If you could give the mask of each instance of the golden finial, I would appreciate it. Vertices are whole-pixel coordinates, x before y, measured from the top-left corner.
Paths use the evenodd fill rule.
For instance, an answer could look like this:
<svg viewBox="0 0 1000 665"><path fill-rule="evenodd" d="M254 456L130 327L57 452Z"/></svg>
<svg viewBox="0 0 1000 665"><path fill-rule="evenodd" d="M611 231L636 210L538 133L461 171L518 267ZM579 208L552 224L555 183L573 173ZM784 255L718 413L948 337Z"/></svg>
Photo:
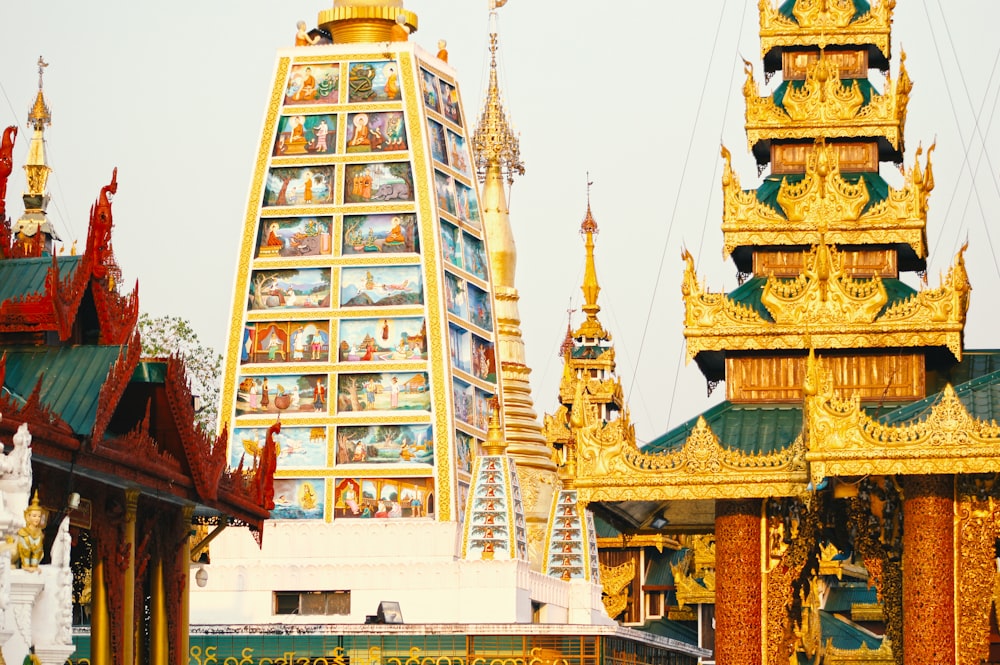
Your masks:
<svg viewBox="0 0 1000 665"><path fill-rule="evenodd" d="M487 438L483 445L484 455L494 456L503 454L507 446L500 420L500 411L498 398L494 397L491 401L491 412L488 430Z"/></svg>
<svg viewBox="0 0 1000 665"><path fill-rule="evenodd" d="M573 336L601 339L609 339L608 334L603 328L597 317L601 307L597 303L600 288L597 278L594 257L594 237L599 231L596 221L593 217L590 204L590 189L593 184L587 172L587 211L579 232L585 237L586 258L585 263L584 281L581 288L585 302L582 308L587 318Z"/></svg>
<svg viewBox="0 0 1000 665"><path fill-rule="evenodd" d="M51 113L49 108L45 102L43 94L43 78L44 70L48 65L40 55L38 61L38 92L34 103L29 113L28 120L33 129L40 130L51 124Z"/></svg>
<svg viewBox="0 0 1000 665"><path fill-rule="evenodd" d="M512 183L515 175L523 175L525 171L524 165L520 157L519 140L511 129L501 98L498 81L497 66L498 35L496 29L496 9L507 1L491 0L490 65L489 83L486 97L480 119L473 137L472 143L476 159L478 173L481 180L485 180L487 172L491 167L496 168L506 177L508 184Z"/></svg>
<svg viewBox="0 0 1000 665"><path fill-rule="evenodd" d="M348 43L365 43L399 41L406 41L402 36L404 30L407 37L418 29L417 15L403 8L403 0L334 0L333 8L320 11L317 22L320 28L329 32L335 44Z"/></svg>

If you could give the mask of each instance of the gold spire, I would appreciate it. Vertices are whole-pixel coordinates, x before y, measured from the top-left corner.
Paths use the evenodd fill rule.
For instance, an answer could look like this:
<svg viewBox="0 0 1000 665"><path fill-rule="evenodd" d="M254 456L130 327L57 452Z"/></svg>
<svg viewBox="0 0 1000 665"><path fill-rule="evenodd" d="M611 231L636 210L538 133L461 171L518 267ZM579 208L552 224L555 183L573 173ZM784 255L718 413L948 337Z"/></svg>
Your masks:
<svg viewBox="0 0 1000 665"><path fill-rule="evenodd" d="M44 136L45 127L51 125L51 112L44 99L43 90L43 78L44 70L48 65L40 55L37 65L39 74L37 95L28 117L28 121L34 132L30 143L28 156L24 168L26 172L28 189L25 197L32 196L32 201L25 200L26 210L45 210L40 199L45 198L47 178L51 170L47 164Z"/></svg>
<svg viewBox="0 0 1000 665"><path fill-rule="evenodd" d="M490 43L491 61L488 89L478 126L472 138L478 172L482 179L481 208L488 249L493 290L502 401L502 424L508 455L516 461L520 486L525 488L524 505L529 534L529 558L533 569L542 570L544 551L543 543L552 491L557 484L556 467L536 414L529 379L531 369L527 366L518 308L519 294L515 287L516 249L504 187L512 183L514 175L522 175L525 170L520 158L518 140L512 131L502 104L497 73L497 52L496 7L504 3L496 2L490 14Z"/></svg>
<svg viewBox="0 0 1000 665"><path fill-rule="evenodd" d="M488 430L487 439L483 445L483 451L485 455L492 456L502 455L507 446L500 423L500 415L499 406L495 400L491 406L491 412Z"/></svg>
<svg viewBox="0 0 1000 665"><path fill-rule="evenodd" d="M346 43L364 43L394 41L406 41L399 36L400 27L405 26L407 33L414 33L418 27L417 15L403 8L403 0L334 0L333 8L320 11L317 21L320 28L329 31L335 44Z"/></svg>
<svg viewBox="0 0 1000 665"><path fill-rule="evenodd" d="M586 257L584 279L581 289L583 293L585 302L582 308L587 318L573 336L594 339L609 340L610 336L603 328L597 317L601 307L597 304L600 288L597 278L594 260L594 237L599 231L598 226L592 215L590 201L590 188L593 183L588 178L587 187L587 211L580 230L585 239Z"/></svg>

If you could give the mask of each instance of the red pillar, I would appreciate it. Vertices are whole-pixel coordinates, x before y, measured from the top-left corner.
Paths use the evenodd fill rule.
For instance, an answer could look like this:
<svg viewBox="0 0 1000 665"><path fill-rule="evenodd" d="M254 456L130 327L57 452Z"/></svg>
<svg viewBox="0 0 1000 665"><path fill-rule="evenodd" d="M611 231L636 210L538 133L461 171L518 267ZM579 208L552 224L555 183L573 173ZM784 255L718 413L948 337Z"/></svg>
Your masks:
<svg viewBox="0 0 1000 665"><path fill-rule="evenodd" d="M954 586L954 476L932 475L928 476L908 476L903 481L904 494L903 515L903 648L904 665L934 665L956 663Z"/></svg>
<svg viewBox="0 0 1000 665"><path fill-rule="evenodd" d="M762 665L762 605L761 528L762 503L760 499L717 501L715 524L716 552L716 606L715 661L720 665Z"/></svg>

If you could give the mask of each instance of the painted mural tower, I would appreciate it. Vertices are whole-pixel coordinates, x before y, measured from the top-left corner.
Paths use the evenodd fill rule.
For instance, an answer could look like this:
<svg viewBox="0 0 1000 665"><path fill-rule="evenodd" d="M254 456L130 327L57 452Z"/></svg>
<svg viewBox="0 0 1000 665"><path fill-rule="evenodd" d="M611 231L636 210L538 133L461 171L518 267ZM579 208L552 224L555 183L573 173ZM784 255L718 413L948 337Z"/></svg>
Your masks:
<svg viewBox="0 0 1000 665"><path fill-rule="evenodd" d="M543 564L558 478L533 408L513 283L515 253L501 178L523 167L506 149L512 137L499 99L494 56L487 106L478 123L466 113L444 44L432 55L410 40L419 20L400 3L337 0L310 31L300 21L294 47L278 51L242 229L226 355L221 420L231 432L229 462L244 469L275 466L274 505L262 548L233 529L213 540L203 586L193 589L191 613L199 650L221 631L281 631L275 625L308 624L319 634L333 634L313 624L364 624L389 599L408 623L448 624L461 633L471 624L567 624L611 627L603 607L592 527L584 510L562 496L559 568ZM498 48L493 5L491 50ZM501 387L511 385L513 399L507 403ZM485 182L481 200L476 176Z"/></svg>

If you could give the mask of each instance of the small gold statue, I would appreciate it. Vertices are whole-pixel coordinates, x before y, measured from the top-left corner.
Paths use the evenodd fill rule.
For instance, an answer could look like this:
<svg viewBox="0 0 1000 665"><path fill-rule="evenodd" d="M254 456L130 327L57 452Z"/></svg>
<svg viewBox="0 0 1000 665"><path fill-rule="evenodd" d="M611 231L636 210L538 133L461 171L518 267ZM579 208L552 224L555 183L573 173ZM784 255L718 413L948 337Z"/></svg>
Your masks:
<svg viewBox="0 0 1000 665"><path fill-rule="evenodd" d="M446 40L442 39L438 41L438 49L437 58L441 60L446 63L448 62L448 57L447 44Z"/></svg>
<svg viewBox="0 0 1000 665"><path fill-rule="evenodd" d="M37 571L43 557L44 549L44 535L42 527L42 521L47 511L39 505L37 489L31 503L24 512L26 525L18 530L15 541L16 550L12 555L13 563L26 571Z"/></svg>

